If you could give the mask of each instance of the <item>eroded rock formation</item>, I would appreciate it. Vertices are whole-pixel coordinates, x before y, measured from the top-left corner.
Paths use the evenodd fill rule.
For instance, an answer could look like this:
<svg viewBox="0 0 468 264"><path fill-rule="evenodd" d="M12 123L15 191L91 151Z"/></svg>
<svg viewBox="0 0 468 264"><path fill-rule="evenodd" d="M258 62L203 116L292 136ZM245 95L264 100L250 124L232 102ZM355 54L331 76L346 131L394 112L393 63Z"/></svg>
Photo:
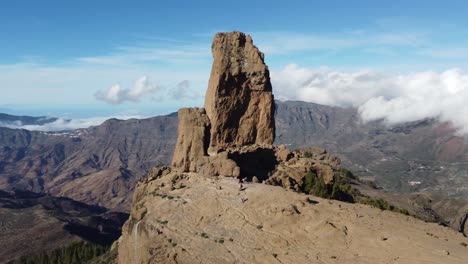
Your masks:
<svg viewBox="0 0 468 264"><path fill-rule="evenodd" d="M178 127L178 137L171 166L179 168L186 172L197 172L197 163L199 159L207 154L206 152L208 147L210 126L209 120L203 108L183 108L178 111L179 124Z"/></svg>
<svg viewBox="0 0 468 264"><path fill-rule="evenodd" d="M172 162L172 166L183 172L200 172L207 175L214 176L220 175L238 177L242 173L236 158L245 160L245 156L254 156L258 159L266 159L261 157L260 153L267 153L257 148L273 150L272 146L275 134L274 117L274 101L268 68L264 62L264 56L253 43L251 37L240 32L216 33L212 44L213 62L212 70L205 99L205 109L197 108L184 108L179 111L178 139ZM238 150L246 146L252 146L241 154Z"/></svg>
<svg viewBox="0 0 468 264"><path fill-rule="evenodd" d="M327 154L325 150L316 148L292 152L283 145L277 147L272 145L275 134L274 117L274 103L268 68L265 64L263 54L253 44L251 37L240 32L216 33L213 41L212 50L214 60L205 100L205 108L184 108L179 110L179 117L178 138L172 162L173 169L179 173L195 172L206 177L219 176L238 177L257 182L264 182L271 185L278 185L297 191L301 190L306 173L311 170L327 184L333 184L335 174L339 170L340 161L336 157Z"/></svg>
<svg viewBox="0 0 468 264"><path fill-rule="evenodd" d="M162 248L150 248L150 244L160 245L162 237L168 237L165 232L173 232L168 229L161 230L168 221L160 217L172 215L161 209L156 213L148 201L156 199L160 202L166 199L176 202L182 198L166 194L173 191L180 194L194 185L211 179L219 181L219 176L243 178L253 182L261 182L271 185L278 185L290 190L301 191L307 173L310 169L327 184L332 184L339 169L340 160L321 149L313 149L290 151L284 146L272 146L275 135L274 116L274 103L268 68L264 62L263 54L253 45L251 37L239 32L217 33L212 46L214 61L205 101L205 108L184 108L179 111L178 137L171 168L155 168L148 176L147 180L136 187L130 220L124 225L119 248L119 263L144 263L157 261L163 264L164 256L168 263L176 262L176 257L185 254L180 250L173 251ZM188 225L204 220L192 219ZM154 234L160 235L156 244L153 238ZM184 205L187 201L181 205L186 210L192 210ZM171 247L177 247L170 239ZM218 186L220 191L225 187ZM169 250L174 254L168 255ZM293 208L290 212L297 210Z"/></svg>
<svg viewBox="0 0 468 264"><path fill-rule="evenodd" d="M264 62L264 56L253 43L251 37L239 32L230 32L228 33L217 33L214 38L212 46L213 59L214 59L207 91L205 98L205 108L211 123L211 128L209 153L215 153L219 150L253 144L273 144L275 130L274 119L274 102L268 68Z"/></svg>

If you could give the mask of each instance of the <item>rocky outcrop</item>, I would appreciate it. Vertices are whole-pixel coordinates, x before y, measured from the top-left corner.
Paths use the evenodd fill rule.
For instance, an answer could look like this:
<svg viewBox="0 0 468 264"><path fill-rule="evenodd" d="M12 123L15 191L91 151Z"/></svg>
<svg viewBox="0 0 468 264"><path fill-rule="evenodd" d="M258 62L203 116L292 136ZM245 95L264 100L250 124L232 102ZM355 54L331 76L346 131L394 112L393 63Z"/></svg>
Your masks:
<svg viewBox="0 0 468 264"><path fill-rule="evenodd" d="M275 136L274 113L274 103L268 68L264 62L264 56L253 44L251 37L240 32L216 33L213 41L212 50L214 60L205 100L205 108L184 108L179 110L178 138L172 162L173 168L179 173L196 172L200 175L209 177L218 176L237 177L252 181L282 186L300 192L306 173L311 170L327 184L333 184L336 173L339 169L340 161L335 157L327 154L325 150L318 148L313 148L292 152L283 145L276 147L272 145Z"/></svg>
<svg viewBox="0 0 468 264"><path fill-rule="evenodd" d="M287 189L291 189L295 191L302 191L302 188L307 172L312 171L319 178L323 179L324 183L331 186L340 173L340 161L336 156L328 154L324 149L316 148L306 148L287 153L287 148L283 147L277 147L275 153L279 160L278 164L265 182L267 184L281 186ZM281 158L286 159L288 160L282 160Z"/></svg>
<svg viewBox="0 0 468 264"><path fill-rule="evenodd" d="M207 177L214 176L237 177L239 177L241 174L240 168L236 162L229 158L228 152L223 152L211 157L203 157L199 163L200 167L199 172L200 175L209 176Z"/></svg>
<svg viewBox="0 0 468 264"><path fill-rule="evenodd" d="M133 214L123 227L123 235L119 241L119 263L277 263L380 263L384 262L397 263L463 263L462 259L468 259L468 252L463 244L468 241L461 234L433 223L427 223L411 217L367 206L333 201L286 190L280 187L263 184L244 184L245 191L240 191L236 180L225 177L204 177L197 174L185 176L173 172L164 175L164 170L159 170L146 182L137 186L136 191L140 194L135 198Z"/></svg>
<svg viewBox="0 0 468 264"><path fill-rule="evenodd" d="M200 172L214 177L219 175L237 177L241 175L241 167L252 167L250 166L240 166L238 162L245 162L245 156L251 156L261 148L274 152L272 146L275 134L274 129L274 102L268 68L264 62L262 53L253 44L251 37L239 32L217 33L213 40L212 51L214 59L211 75L205 100L205 109L195 108L186 108L179 110L179 117L178 138L172 162L172 166L182 172ZM250 150L244 149L242 154L237 150L246 146L252 146L252 154L245 154Z"/></svg>
<svg viewBox="0 0 468 264"><path fill-rule="evenodd" d="M214 59L207 91L205 98L205 108L211 123L211 128L209 153L215 153L223 149L253 144L273 144L275 132L274 117L274 102L268 68L264 62L264 56L253 43L251 37L239 32L230 32L228 33L217 33L214 38L212 46L212 51Z"/></svg>
<svg viewBox="0 0 468 264"><path fill-rule="evenodd" d="M183 108L178 111L179 122L178 131L178 137L171 166L179 168L184 172L197 172L197 161L202 157L207 155L206 151L208 146L209 138L210 123L204 109L200 108Z"/></svg>
<svg viewBox="0 0 468 264"><path fill-rule="evenodd" d="M165 167L152 169L146 181L136 186L130 219L125 223L119 243L119 263L269 263L277 261L287 263L309 263L319 260L326 251L328 259L336 259L337 255L352 262L363 263L370 258L374 264L377 255L388 254L388 259L402 256L400 252L409 249L401 243L413 243L413 237L426 241L427 232L408 225L408 219L401 215L382 216L380 210L341 204L335 207L331 202L316 201L298 192L310 193L312 180L325 191L331 190L336 195L342 194L339 185L345 174L338 158L319 148L309 148L290 151L284 146L272 146L275 131L273 115L274 105L268 70L263 60L263 55L252 43L252 39L239 32L217 33L212 46L214 61L205 103L205 109L189 108L179 110L178 139L171 168ZM361 211L379 218L379 228L387 228L378 242L387 241L389 232L397 242L390 247L369 243L372 250L360 251L362 238L368 241L374 239L376 227L361 219ZM221 176L236 177L260 184L239 185L236 180ZM450 241L455 249L454 254L465 256L456 243ZM423 250L417 254L433 254L433 258L438 260L438 254L430 250ZM430 248L431 242L423 247L409 250L411 257L415 250ZM407 226L405 233L399 229L402 224ZM460 241L460 236L453 235L454 241ZM400 232L396 238L394 229ZM413 232L409 240L408 232ZM441 232L437 227L434 232Z"/></svg>

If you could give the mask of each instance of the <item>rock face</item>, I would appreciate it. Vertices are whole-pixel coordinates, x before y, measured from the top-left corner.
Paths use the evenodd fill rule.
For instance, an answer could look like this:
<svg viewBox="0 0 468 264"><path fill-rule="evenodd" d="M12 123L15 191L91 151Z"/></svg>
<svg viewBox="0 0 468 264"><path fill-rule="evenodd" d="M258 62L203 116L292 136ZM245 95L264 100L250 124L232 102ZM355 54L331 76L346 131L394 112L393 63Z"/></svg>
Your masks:
<svg viewBox="0 0 468 264"><path fill-rule="evenodd" d="M208 147L210 123L204 109L200 108L183 108L178 111L179 122L178 131L178 137L172 162L173 167L181 168L185 172L197 172L197 160L206 155L206 151Z"/></svg>
<svg viewBox="0 0 468 264"><path fill-rule="evenodd" d="M272 144L275 136L274 113L274 102L268 68L264 62L264 56L253 43L251 37L239 32L230 32L228 33L217 33L214 38L212 46L212 51L214 59L210 78L205 98L205 108L211 123L211 129L209 149L210 154L215 153L221 149L226 149L230 147L238 147L253 144Z"/></svg>
<svg viewBox="0 0 468 264"><path fill-rule="evenodd" d="M178 138L172 162L172 166L182 172L201 172L206 175L215 176L220 175L238 177L241 172L235 157L246 156L238 153L238 149L245 146L252 146L253 154L259 147L271 149L275 135L274 112L274 101L268 68L265 64L263 54L253 44L251 37L240 32L216 33L213 41L212 50L214 60L208 88L205 99L205 109L195 108L186 108L179 110L179 117Z"/></svg>
<svg viewBox="0 0 468 264"><path fill-rule="evenodd" d="M340 170L340 160L334 156L328 155L324 149L310 148L292 152L283 145L276 147L272 145L275 136L274 103L268 68L264 62L264 56L253 44L251 37L240 32L216 33L213 41L212 50L214 61L205 100L205 108L184 108L179 110L178 138L172 163L174 173L195 173L205 177L222 176L242 178L248 181L263 182L267 184L279 186L301 192L307 172L312 170L326 184L332 185Z"/></svg>

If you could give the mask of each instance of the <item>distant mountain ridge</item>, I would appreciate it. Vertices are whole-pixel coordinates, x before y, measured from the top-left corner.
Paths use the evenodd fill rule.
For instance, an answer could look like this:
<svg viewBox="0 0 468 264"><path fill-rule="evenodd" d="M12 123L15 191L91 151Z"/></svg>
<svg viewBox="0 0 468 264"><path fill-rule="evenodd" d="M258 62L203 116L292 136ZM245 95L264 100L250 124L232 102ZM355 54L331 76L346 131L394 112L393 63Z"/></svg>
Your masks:
<svg viewBox="0 0 468 264"><path fill-rule="evenodd" d="M303 146L318 145L339 156L343 161L345 166L361 177L368 177L375 180L387 190L410 192L418 190L431 192L450 197L463 197L468 198L468 148L467 139L456 135L456 131L446 123L439 123L433 119L428 119L419 121L387 126L381 122L374 122L362 123L356 109L324 106L310 103L298 102L277 103L277 137L275 143L291 144L291 148Z"/></svg>
<svg viewBox="0 0 468 264"><path fill-rule="evenodd" d="M2 113L0 113L0 127L2 126L17 125L15 126L26 125L42 125L53 122L57 120L57 118L45 116L34 117L30 116L19 116Z"/></svg>
<svg viewBox="0 0 468 264"><path fill-rule="evenodd" d="M175 142L177 127L177 118L172 116L164 116L138 120L134 119L125 121L110 119L99 126L76 130L57 132L43 132L18 129L0 128L0 188L21 188L37 192L49 192L53 195L68 197L91 204L97 204L119 210L127 210L131 199L131 194L134 186L139 179L145 176L146 172L155 165L167 164Z"/></svg>
<svg viewBox="0 0 468 264"><path fill-rule="evenodd" d="M123 121L111 119L99 126L83 129L61 132L41 132L4 128L0 128L0 188L17 187L40 192L48 191L55 195L67 196L85 202L122 210L128 210L134 185L152 166L168 164L171 159L177 135L177 113L140 120L135 119ZM468 198L468 146L465 139L456 135L454 129L444 123L439 123L435 120L426 120L396 125L389 127L379 122L361 123L357 109L325 106L311 103L292 101L284 102L276 101L276 135L275 144L285 144L292 149L305 146L320 146L339 156L343 161L343 165L362 178L376 181L387 190L402 192L412 192L425 191L441 197L455 197Z"/></svg>

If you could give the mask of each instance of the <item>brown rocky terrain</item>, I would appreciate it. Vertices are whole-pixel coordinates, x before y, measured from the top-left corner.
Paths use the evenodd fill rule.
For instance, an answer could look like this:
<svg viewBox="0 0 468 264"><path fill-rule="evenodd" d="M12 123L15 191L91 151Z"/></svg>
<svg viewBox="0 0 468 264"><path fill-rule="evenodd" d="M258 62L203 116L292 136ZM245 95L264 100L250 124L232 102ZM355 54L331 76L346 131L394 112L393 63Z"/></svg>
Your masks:
<svg viewBox="0 0 468 264"><path fill-rule="evenodd" d="M122 224L129 215L122 213L113 213L101 207L87 205L68 198L61 198L25 191L16 190L12 192L0 191L0 263L6 263L25 256L37 255L50 250L64 247L74 242L84 241L104 245L109 245L120 236Z"/></svg>
<svg viewBox="0 0 468 264"><path fill-rule="evenodd" d="M274 147L268 139L274 137L275 129L268 129L259 141L254 141L251 133L243 133L249 130L256 131L265 124L273 123L273 115L263 115L275 106L273 101L252 109L250 104L237 105L239 93L250 99L250 86L245 84L260 83L262 87L270 82L268 72L262 69L251 76L237 61L249 66L253 57L255 63L262 62L256 68L267 69L263 61L263 55L249 45L242 45L246 41L252 43L251 38L239 32L217 33L213 44L214 63L205 105L207 110L196 108L180 110L178 137L172 167L157 167L152 170L145 181L138 184L135 190L130 218L125 224L119 241L118 256L119 263L224 263L228 262L255 263L334 263L338 262L355 263L462 263L468 259L467 239L454 230L434 224L428 224L414 218L361 205L325 201L299 192L313 193L325 197L379 204L386 209L398 211L381 200L376 201L365 199L362 193L349 185L360 182L350 173L341 167L339 158L317 148L290 151L283 145ZM218 76L229 76L233 71L251 79L225 83ZM260 60L255 56L244 56L253 52L259 54ZM223 127L227 130L215 128L220 124L231 124ZM234 63L219 64L227 58ZM243 178L252 183L243 185ZM249 112L248 117L237 114ZM222 92L224 96L210 96Z"/></svg>
<svg viewBox="0 0 468 264"><path fill-rule="evenodd" d="M66 196L90 204L96 204L117 210L127 211L131 203L131 194L136 183L144 175L154 166L168 164L174 148L175 140L173 133L177 128L177 117L169 116L162 116L141 120L130 120L124 121L112 119L107 121L100 126L71 131L55 132L43 132L4 128L0 128L0 189L7 189L11 188L24 189L36 192L47 192L55 196Z"/></svg>
<svg viewBox="0 0 468 264"><path fill-rule="evenodd" d="M362 179L375 181L385 189L368 189L365 194L383 198L401 208L405 208L429 221L443 222L459 230L465 230L464 225L467 213L466 189L468 185L466 144L457 143L455 148L453 142L464 141L446 124L440 124L433 120L402 124L388 127L378 122L362 124L356 111L301 102L276 102L275 120L276 126L276 144L284 143L290 148L319 145L324 146L341 159L343 165ZM176 113L168 116L126 121L111 120L98 127L74 131L54 132L42 132L0 128L0 178L1 188L23 188L30 190L46 192L53 188L55 195L65 195L74 199L128 212L131 202L131 194L135 183L154 166L169 164L174 151L178 118ZM67 193L61 193L59 186L66 186ZM52 182L55 177L60 177L59 184ZM115 131L115 135L109 137L108 131ZM411 181L421 184L410 185ZM89 185L81 184L85 182L94 183ZM100 188L104 186L112 186L112 188Z"/></svg>
<svg viewBox="0 0 468 264"><path fill-rule="evenodd" d="M154 166L170 164L177 137L176 133L178 118L176 113L168 116L126 121L111 120L97 127L73 131L55 132L39 132L4 128L0 127L0 188L16 187L38 192L54 190L54 194L63 195L89 203L94 203L111 208L128 211L131 201L131 194L134 184ZM276 127L275 145L285 144L291 149L307 146L322 146L339 157L345 167L361 178L375 181L386 190L401 193L423 192L432 195L432 200L467 199L468 177L468 149L464 138L456 135L448 124L440 124L433 120L401 124L388 127L378 122L361 124L357 110L324 106L302 102L276 102L275 121ZM99 182L112 187L105 190L91 189L82 182ZM60 193L56 185L66 187L67 193ZM52 183L53 178L60 178L60 182ZM110 130L115 131L116 135L108 134ZM88 193L92 195L84 195L79 193ZM80 188L72 187L79 184Z"/></svg>
<svg viewBox="0 0 468 264"><path fill-rule="evenodd" d="M290 191L280 187L257 183L248 183L244 191L239 191L239 185L235 179L222 177L205 177L192 172L174 181L174 176L169 174L155 179L149 179L137 188L131 217L124 226L119 248L119 263L324 263L465 263L468 258L467 239L455 231L433 223L427 223L409 216L387 211L383 211L369 206L328 200Z"/></svg>

